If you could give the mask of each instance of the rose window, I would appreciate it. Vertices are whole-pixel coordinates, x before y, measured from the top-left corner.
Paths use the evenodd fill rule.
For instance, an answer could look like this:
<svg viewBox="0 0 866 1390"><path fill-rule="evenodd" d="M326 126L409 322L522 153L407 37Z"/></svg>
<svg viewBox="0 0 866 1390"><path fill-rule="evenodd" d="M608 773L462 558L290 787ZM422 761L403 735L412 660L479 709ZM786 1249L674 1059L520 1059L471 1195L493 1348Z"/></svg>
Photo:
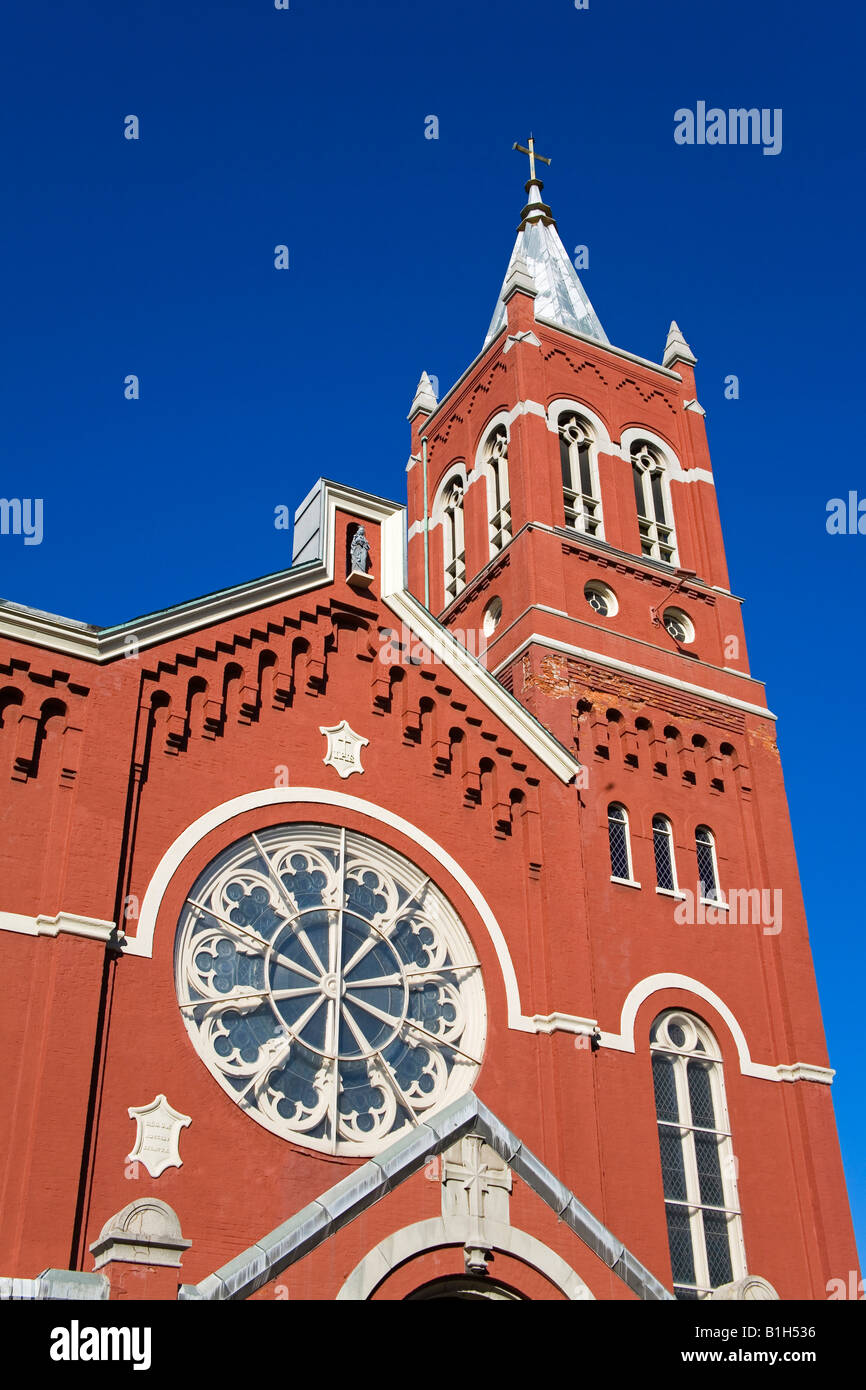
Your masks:
<svg viewBox="0 0 866 1390"><path fill-rule="evenodd" d="M479 966L463 925L442 892L413 863L380 842L348 830L310 824L275 826L230 845L200 876L184 904L176 941L176 981L181 1013L197 1051L228 1095L264 1127L306 1146L331 1153L372 1154L471 1086L480 1064L485 1032L485 1006Z"/></svg>

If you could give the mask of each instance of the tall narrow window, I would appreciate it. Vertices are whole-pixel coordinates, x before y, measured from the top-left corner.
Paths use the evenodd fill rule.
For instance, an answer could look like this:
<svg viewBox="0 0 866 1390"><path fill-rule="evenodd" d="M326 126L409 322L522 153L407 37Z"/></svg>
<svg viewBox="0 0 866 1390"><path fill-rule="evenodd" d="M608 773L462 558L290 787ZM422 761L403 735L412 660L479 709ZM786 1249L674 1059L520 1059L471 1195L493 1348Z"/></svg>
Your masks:
<svg viewBox="0 0 866 1390"><path fill-rule="evenodd" d="M512 539L511 520L511 510L508 475L508 439L505 425L499 425L492 433L486 443L484 453L488 471L488 499L489 533L491 556L496 554Z"/></svg>
<svg viewBox="0 0 866 1390"><path fill-rule="evenodd" d="M676 893L677 888L672 827L670 822L665 816L658 814L653 817L652 828L657 884L658 889Z"/></svg>
<svg viewBox="0 0 866 1390"><path fill-rule="evenodd" d="M642 554L669 563L676 563L676 541L666 498L663 461L659 453L642 440L632 446L631 452L634 488L639 526Z"/></svg>
<svg viewBox="0 0 866 1390"><path fill-rule="evenodd" d="M628 820L626 809L620 803L611 803L608 808L608 821L611 874L613 878L631 882L632 878Z"/></svg>
<svg viewBox="0 0 866 1390"><path fill-rule="evenodd" d="M456 597L465 585L465 556L463 502L464 490L462 480L458 477L452 480L445 491L443 526L444 542L444 586L446 606Z"/></svg>
<svg viewBox="0 0 866 1390"><path fill-rule="evenodd" d="M679 1300L703 1300L711 1290L745 1276L746 1271L733 1151L727 1117L721 1057L715 1037L702 1021L678 1010L668 1010L656 1019L650 1033L652 1065L662 1173L674 1291Z"/></svg>
<svg viewBox="0 0 866 1390"><path fill-rule="evenodd" d="M601 535L601 506L592 458L593 437L588 427L575 412L560 415L558 424L566 525L592 536Z"/></svg>
<svg viewBox="0 0 866 1390"><path fill-rule="evenodd" d="M711 902L722 902L719 888L717 862L714 838L711 830L705 826L699 826L695 834L700 893L701 899Z"/></svg>

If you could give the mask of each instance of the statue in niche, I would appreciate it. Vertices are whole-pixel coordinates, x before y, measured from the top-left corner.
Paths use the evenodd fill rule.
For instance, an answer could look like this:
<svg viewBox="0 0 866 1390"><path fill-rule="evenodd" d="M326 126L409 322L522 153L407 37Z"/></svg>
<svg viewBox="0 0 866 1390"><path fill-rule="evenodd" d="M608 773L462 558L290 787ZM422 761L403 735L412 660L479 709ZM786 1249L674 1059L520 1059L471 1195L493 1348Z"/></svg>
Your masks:
<svg viewBox="0 0 866 1390"><path fill-rule="evenodd" d="M355 572L366 575L369 567L370 546L366 536L364 525L359 525L351 539L350 548L350 558L349 573Z"/></svg>

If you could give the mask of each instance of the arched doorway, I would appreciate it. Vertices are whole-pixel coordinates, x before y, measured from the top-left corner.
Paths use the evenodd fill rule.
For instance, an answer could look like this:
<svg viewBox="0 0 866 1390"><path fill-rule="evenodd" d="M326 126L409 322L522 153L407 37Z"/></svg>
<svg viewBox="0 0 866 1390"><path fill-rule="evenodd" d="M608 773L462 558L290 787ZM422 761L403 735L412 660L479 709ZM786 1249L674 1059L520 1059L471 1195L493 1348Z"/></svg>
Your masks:
<svg viewBox="0 0 866 1390"><path fill-rule="evenodd" d="M509 1286L487 1278L468 1276L450 1276L432 1280L406 1295L404 1301L452 1300L528 1301L526 1296Z"/></svg>

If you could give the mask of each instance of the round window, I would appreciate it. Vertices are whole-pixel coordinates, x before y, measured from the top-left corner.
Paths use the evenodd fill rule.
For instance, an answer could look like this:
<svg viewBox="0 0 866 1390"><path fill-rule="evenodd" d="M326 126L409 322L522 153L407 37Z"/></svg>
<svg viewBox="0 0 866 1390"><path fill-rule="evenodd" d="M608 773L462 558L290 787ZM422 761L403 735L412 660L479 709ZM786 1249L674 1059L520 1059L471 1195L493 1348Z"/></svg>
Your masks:
<svg viewBox="0 0 866 1390"><path fill-rule="evenodd" d="M481 1061L486 1017L480 969L465 929L445 896L413 863L380 842L351 831L323 825L278 825L235 842L214 860L193 885L179 922L175 955L176 984L182 1016L196 1050L226 1093L259 1123L280 1136L325 1152L361 1155L373 1153L471 1087Z"/></svg>
<svg viewBox="0 0 866 1390"><path fill-rule="evenodd" d="M502 599L495 595L489 602L485 608L482 617L482 629L485 636L491 636L498 626L502 615Z"/></svg>
<svg viewBox="0 0 866 1390"><path fill-rule="evenodd" d="M596 580L591 580L585 585L584 592L585 598L589 605L599 616L606 617L614 616L618 610L618 601L613 591L606 585Z"/></svg>
<svg viewBox="0 0 866 1390"><path fill-rule="evenodd" d="M693 642L695 634L693 624L686 614L679 609L671 607L665 610L663 617L665 627L670 636L681 645L687 645Z"/></svg>

